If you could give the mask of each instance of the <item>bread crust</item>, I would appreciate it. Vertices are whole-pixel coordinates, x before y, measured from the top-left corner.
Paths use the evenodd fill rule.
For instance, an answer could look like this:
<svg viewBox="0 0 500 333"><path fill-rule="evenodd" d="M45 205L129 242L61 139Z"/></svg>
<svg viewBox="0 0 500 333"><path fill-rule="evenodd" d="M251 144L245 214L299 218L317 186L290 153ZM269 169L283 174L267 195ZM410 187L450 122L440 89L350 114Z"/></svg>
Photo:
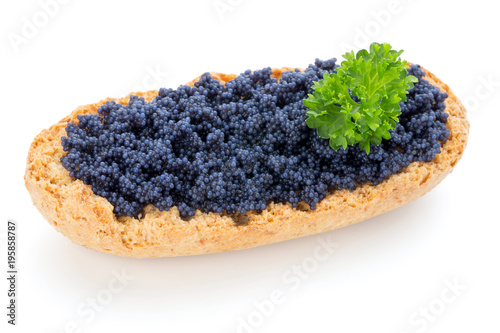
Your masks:
<svg viewBox="0 0 500 333"><path fill-rule="evenodd" d="M213 213L203 213L197 210L195 216L188 221L182 220L176 207L162 212L152 205L145 207L141 219L126 217L115 217L113 207L105 198L95 195L89 185L70 177L69 172L62 166L60 158L65 155L60 138L67 135L65 129L68 122L78 123L77 115L97 113L98 108L107 101L114 100L122 104L128 103L130 95L120 99L106 99L97 103L81 106L59 122L39 134L32 143L28 155L25 176L25 184L35 205L48 222L75 243L97 251L128 257L162 257L203 254L235 250L273 243L331 230L359 222L391 210L417 199L439 184L452 170L462 155L467 143L469 127L464 106L445 83L426 70L426 80L448 94L445 110L449 115L446 125L450 132L448 140L443 144L441 152L430 162L414 162L399 172L390 176L378 185L365 184L352 191L345 189L330 193L318 203L315 210L309 210L306 205L299 204L298 208L292 208L290 204L272 203L260 214L252 212L230 216ZM235 78L235 74L210 73L224 83ZM159 94L157 90L140 93L133 93L150 101ZM279 79L282 72L293 68L273 69L273 75ZM192 86L199 78L187 83Z"/></svg>

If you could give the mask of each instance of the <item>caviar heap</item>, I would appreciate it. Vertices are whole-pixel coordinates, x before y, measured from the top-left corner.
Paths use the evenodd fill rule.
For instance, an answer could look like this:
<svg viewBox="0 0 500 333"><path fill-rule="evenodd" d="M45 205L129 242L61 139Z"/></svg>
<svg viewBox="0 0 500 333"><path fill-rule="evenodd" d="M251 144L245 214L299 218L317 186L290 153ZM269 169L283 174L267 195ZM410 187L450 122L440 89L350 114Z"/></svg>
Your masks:
<svg viewBox="0 0 500 333"><path fill-rule="evenodd" d="M69 137L62 137L62 145L67 153L61 162L72 176L92 186L93 192L109 200L117 216L140 216L142 209L148 204L154 204L159 210L168 210L176 205L182 217L192 217L198 208L203 212L232 213L264 210L270 201L288 203L295 207L301 200L312 208L332 190L353 189L366 182L377 184L414 161L431 161L440 150L449 133L445 126L447 118L444 101L447 95L421 77L425 74L418 65L412 65L407 72L419 79L401 107L400 121L391 133L391 139L385 140L378 146L371 146L370 155L355 145L334 151L326 140L318 137L315 130L306 125L306 110L303 101L311 91L312 82L322 79L324 71L334 72L336 68L336 58L325 61L317 60L303 72L299 70L284 72L280 80L271 77L272 71L270 67L254 72L248 70L224 85L206 73L193 87L181 86L176 90L160 89L157 97L149 103L133 95L126 106L111 101L101 106L95 115L79 115L79 124L68 123L66 130Z"/></svg>

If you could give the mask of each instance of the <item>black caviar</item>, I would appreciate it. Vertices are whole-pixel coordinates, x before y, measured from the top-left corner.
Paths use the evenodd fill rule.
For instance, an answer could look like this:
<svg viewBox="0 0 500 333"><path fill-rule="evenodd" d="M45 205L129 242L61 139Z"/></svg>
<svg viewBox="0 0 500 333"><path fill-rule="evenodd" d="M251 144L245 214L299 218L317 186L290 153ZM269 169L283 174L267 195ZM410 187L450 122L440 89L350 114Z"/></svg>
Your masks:
<svg viewBox="0 0 500 333"><path fill-rule="evenodd" d="M331 72L337 67L335 58L325 61L317 60L303 72L297 70L285 72L279 82L271 76L272 70L268 68L253 72L248 70L224 85L206 73L193 87L181 86L176 90L161 88L156 98L149 103L133 95L127 106L110 101L100 107L97 115L79 115L79 125L69 123L66 129L68 136L61 139L66 155L61 162L72 176L91 186L95 194L105 197L113 205L116 216L139 216L145 204L153 204L161 210L167 210L176 205L182 217L194 216L196 208L205 212L232 213L264 210L269 202L290 202L294 207L303 200L312 209L331 189L354 189L359 184L369 182L376 184L414 161L431 161L440 150L442 142L446 140L450 132L445 128L446 118L444 99L448 96L422 78L425 74L418 65L412 65L407 72L420 78L401 107L400 121L391 133L391 139L382 141L380 146L372 146L369 156L356 145L335 151L329 147L328 140L319 138L314 129L307 128L304 101L314 82L321 79L325 70Z"/></svg>

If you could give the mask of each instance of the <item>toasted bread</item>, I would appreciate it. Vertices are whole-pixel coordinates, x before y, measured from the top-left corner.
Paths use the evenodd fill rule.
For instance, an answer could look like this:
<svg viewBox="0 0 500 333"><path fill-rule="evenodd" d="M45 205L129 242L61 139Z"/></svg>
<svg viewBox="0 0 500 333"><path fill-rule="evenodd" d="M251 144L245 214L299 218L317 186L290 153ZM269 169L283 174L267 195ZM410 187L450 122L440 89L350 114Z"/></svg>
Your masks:
<svg viewBox="0 0 500 333"><path fill-rule="evenodd" d="M318 203L315 210L310 210L306 204L293 208L290 204L272 203L261 213L253 212L229 215L197 211L194 217L187 221L181 218L176 207L166 211L160 211L152 205L145 206L141 218L117 217L113 212L113 207L106 198L95 195L89 185L71 177L59 160L65 155L60 138L67 135L65 129L68 122L78 123L77 114L96 114L99 107L107 101L114 100L109 98L96 103L78 107L74 112L37 136L30 147L25 176L25 183L35 205L49 223L75 243L94 250L129 257L160 257L203 254L248 248L282 241L331 230L359 222L391 210L417 199L439 184L452 170L463 154L467 142L469 127L464 106L448 87L427 70L425 79L448 94L445 110L449 115L446 125L450 132L448 140L443 143L441 151L431 162L414 162L378 185L364 184L351 191L346 189L333 191ZM213 77L225 83L237 76L211 72ZM141 93L133 93L150 101L157 96L158 90ZM282 72L292 68L273 69L273 75L279 79ZM128 104L129 96L115 100L122 104ZM199 77L187 84L193 85Z"/></svg>

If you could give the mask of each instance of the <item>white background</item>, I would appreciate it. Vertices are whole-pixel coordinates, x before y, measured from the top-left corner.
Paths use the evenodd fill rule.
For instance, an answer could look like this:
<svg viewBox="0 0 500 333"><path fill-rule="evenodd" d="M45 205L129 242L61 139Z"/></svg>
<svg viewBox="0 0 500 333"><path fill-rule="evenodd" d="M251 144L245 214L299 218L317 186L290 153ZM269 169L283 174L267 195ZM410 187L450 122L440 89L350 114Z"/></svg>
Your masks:
<svg viewBox="0 0 500 333"><path fill-rule="evenodd" d="M1 266L5 268L6 256L5 225L8 218L18 221L19 272L18 327L6 325L6 280L1 278L2 326L10 332L238 332L457 332L500 332L500 291L500 229L498 209L498 147L500 72L498 63L500 26L495 2L487 0L464 1L400 0L395 11L389 0L365 1L268 1L264 0L142 1L72 1L50 8L52 16L48 20L38 0L2 1L0 10L1 34L1 185ZM340 230L248 250L203 256L138 260L102 254L74 245L45 222L33 205L22 181L29 144L37 133L63 118L79 105L95 102L106 97L120 97L133 90L178 86L207 71L234 73L270 66L306 66L317 58L341 57L346 45L356 49L368 46L371 41L389 42L396 48L405 50L404 57L433 71L468 105L471 128L469 146L453 173L428 195L397 210ZM339 246L324 260L318 263L314 256L320 241L333 241ZM134 278L109 290L115 274L123 271ZM284 302L269 306L272 293L281 290ZM304 264L309 273L300 277L293 271ZM98 312L88 305L93 299L98 299ZM27 28L31 21L40 26L35 30ZM459 290L449 290L449 284L459 284ZM428 318L419 313L430 307ZM263 311L255 303L267 305Z"/></svg>

